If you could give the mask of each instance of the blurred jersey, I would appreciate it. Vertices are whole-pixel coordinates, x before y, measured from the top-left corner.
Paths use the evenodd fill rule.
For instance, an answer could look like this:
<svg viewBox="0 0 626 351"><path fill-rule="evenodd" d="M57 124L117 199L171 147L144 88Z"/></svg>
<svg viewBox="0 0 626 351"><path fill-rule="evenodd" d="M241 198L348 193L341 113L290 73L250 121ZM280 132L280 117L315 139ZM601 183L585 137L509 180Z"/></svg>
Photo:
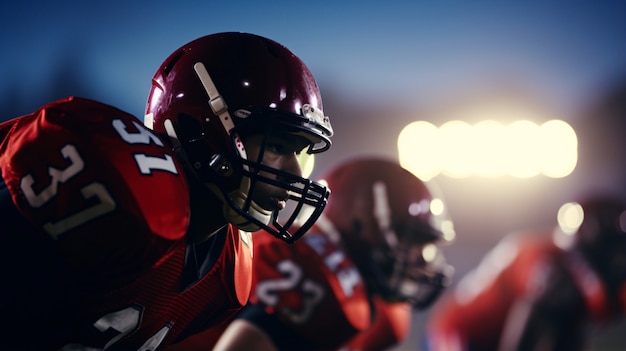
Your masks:
<svg viewBox="0 0 626 351"><path fill-rule="evenodd" d="M564 251L555 245L548 232L542 233L520 233L507 236L485 256L479 265L462 278L456 289L445 295L434 307L426 329L427 351L483 351L498 350L506 327L516 322L522 322L523 316L515 314L514 305L519 301L526 300L539 301L556 331L555 350L566 350L571 351L584 349L584 336L588 321L605 323L619 312L607 303L606 291L600 278L577 253ZM536 234L545 234L539 239Z"/></svg>
<svg viewBox="0 0 626 351"><path fill-rule="evenodd" d="M372 299L368 295L362 278L354 264L337 243L315 226L296 244L287 244L264 234L255 234L253 286L249 303L238 317L247 319L265 331L280 350L338 350L342 344L341 350L380 350L395 344L406 336L410 325L411 311L409 304L390 304L378 299Z"/></svg>
<svg viewBox="0 0 626 351"><path fill-rule="evenodd" d="M11 349L45 350L88 346L96 349L119 350L152 350L160 345L171 344L199 331L215 327L215 339L228 320L248 298L251 273L251 254L249 235L229 226L202 244L188 244L185 238L190 218L189 186L179 164L170 148L132 116L112 107L81 98L67 98L48 104L35 112L0 124L0 167L2 174L0 185L1 264L5 288L0 294L2 345Z"/></svg>

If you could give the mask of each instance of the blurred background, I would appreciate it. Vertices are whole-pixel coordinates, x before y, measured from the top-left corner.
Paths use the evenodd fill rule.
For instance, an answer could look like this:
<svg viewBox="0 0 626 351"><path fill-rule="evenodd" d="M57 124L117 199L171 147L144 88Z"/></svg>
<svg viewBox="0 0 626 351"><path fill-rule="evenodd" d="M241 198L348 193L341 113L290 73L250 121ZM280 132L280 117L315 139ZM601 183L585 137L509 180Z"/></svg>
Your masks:
<svg viewBox="0 0 626 351"><path fill-rule="evenodd" d="M404 127L415 121L426 121L438 128L452 119L474 125L486 119L508 124L522 119L538 125L556 119L566 122L576 133L574 166L566 176L553 177L538 173L523 176L470 173L453 176L438 172L430 181L443 193L458 234L456 242L445 249L448 260L456 267L455 282L479 262L482 256L504 235L518 229L554 226L559 205L590 192L601 191L626 194L626 1L538 0L516 1L398 1L376 2L338 1L272 1L267 3L248 1L107 1L99 2L62 0L7 2L0 4L0 121L31 112L48 101L74 94L108 103L142 118L152 73L171 52L188 41L207 34L224 31L244 31L266 36L287 46L309 66L321 88L326 114L330 116L336 133L331 151L315 158L314 177L347 158L370 154L399 159L398 138ZM592 331L592 350L622 350L626 342L626 323ZM417 350L428 311L415 313L411 336L395 350ZM439 151L423 143L402 152L425 160ZM521 143L527 147L551 147L532 133Z"/></svg>

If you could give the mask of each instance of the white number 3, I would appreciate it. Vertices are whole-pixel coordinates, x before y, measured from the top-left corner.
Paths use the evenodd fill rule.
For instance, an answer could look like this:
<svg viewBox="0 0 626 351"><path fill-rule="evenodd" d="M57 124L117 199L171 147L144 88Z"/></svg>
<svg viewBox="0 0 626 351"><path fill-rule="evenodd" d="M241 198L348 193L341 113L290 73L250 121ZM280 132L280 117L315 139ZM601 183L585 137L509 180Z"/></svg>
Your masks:
<svg viewBox="0 0 626 351"><path fill-rule="evenodd" d="M73 145L69 144L60 149L63 157L70 161L70 165L64 169L48 168L48 173L51 178L50 184L38 193L32 188L35 181L32 175L28 174L21 179L20 187L27 201L32 207L37 208L42 206L57 194L59 184L65 182L83 170L84 166L84 162ZM82 196L86 199L95 198L99 201L93 205L66 218L56 222L46 222L43 227L52 237L56 239L65 232L115 209L115 202L103 185L97 182L93 182L80 189Z"/></svg>

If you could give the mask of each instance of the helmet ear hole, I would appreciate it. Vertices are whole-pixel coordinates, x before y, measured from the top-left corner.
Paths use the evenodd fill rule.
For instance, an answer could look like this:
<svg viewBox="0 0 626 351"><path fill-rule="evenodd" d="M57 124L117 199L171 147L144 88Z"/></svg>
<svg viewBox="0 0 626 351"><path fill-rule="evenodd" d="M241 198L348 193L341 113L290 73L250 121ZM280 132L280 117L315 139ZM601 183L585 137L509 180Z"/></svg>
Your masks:
<svg viewBox="0 0 626 351"><path fill-rule="evenodd" d="M195 118L189 115L182 113L180 113L178 117L178 127L181 133L185 140L190 141L198 139L202 137L204 133L203 134L203 129L201 123Z"/></svg>

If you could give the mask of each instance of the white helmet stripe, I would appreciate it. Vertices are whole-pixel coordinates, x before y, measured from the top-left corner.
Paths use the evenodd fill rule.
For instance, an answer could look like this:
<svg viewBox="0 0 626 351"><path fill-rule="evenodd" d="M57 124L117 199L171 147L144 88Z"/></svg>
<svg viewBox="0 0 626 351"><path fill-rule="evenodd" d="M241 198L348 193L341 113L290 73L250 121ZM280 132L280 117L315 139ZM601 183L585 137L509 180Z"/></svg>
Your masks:
<svg viewBox="0 0 626 351"><path fill-rule="evenodd" d="M194 64L194 69L202 84L209 98L209 104L214 114L218 116L224 128L230 136L235 126L233 121L228 111L228 107L223 97L219 93L205 66L201 61ZM242 142L240 141L238 136L236 136L236 145L243 158L248 159Z"/></svg>
<svg viewBox="0 0 626 351"><path fill-rule="evenodd" d="M373 212L382 233L384 233L385 239L390 247L396 247L398 243L398 240L395 234L391 228L391 211L385 183L380 181L373 184L373 201L374 205Z"/></svg>

